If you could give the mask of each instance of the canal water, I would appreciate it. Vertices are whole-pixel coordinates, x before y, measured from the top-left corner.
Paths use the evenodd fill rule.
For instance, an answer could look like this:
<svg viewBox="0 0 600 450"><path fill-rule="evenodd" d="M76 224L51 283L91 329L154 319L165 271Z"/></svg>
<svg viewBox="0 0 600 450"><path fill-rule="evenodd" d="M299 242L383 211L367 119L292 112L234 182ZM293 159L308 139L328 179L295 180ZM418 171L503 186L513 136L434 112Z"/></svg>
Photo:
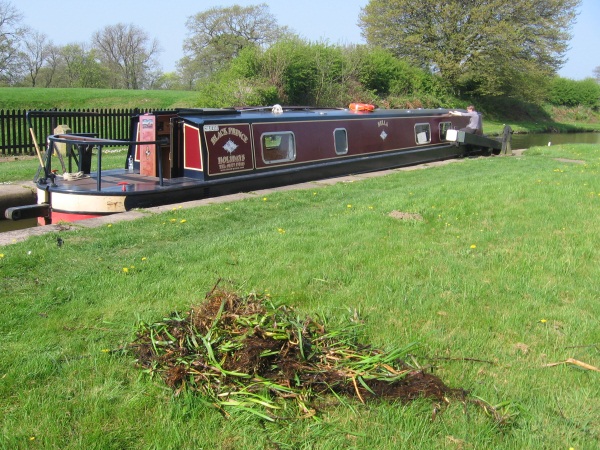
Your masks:
<svg viewBox="0 0 600 450"><path fill-rule="evenodd" d="M556 133L534 134L513 134L511 145L512 149L524 149L536 146L545 146L549 144L553 145L568 144L596 144L600 145L600 132L588 132L586 133ZM36 219L13 222L8 220L0 220L0 232L4 232L18 229L22 229L36 226Z"/></svg>
<svg viewBox="0 0 600 450"><path fill-rule="evenodd" d="M512 149L524 149L536 146L545 146L551 143L551 145L572 144L600 144L600 132L588 132L584 133L554 133L532 134L513 134L511 144Z"/></svg>
<svg viewBox="0 0 600 450"><path fill-rule="evenodd" d="M5 220L4 219L0 220L0 232L4 232L16 230L29 228L37 226L37 219L27 219L19 221Z"/></svg>

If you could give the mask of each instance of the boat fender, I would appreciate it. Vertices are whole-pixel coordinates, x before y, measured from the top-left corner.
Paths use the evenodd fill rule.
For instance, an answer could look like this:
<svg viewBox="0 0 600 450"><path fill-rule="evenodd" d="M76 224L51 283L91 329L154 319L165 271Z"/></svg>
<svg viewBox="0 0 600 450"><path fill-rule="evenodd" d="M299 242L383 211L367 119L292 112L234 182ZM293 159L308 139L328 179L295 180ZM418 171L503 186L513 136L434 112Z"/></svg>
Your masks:
<svg viewBox="0 0 600 450"><path fill-rule="evenodd" d="M361 103L352 103L349 105L349 109L353 111L363 111L370 112L374 111L375 107L375 106L371 104Z"/></svg>

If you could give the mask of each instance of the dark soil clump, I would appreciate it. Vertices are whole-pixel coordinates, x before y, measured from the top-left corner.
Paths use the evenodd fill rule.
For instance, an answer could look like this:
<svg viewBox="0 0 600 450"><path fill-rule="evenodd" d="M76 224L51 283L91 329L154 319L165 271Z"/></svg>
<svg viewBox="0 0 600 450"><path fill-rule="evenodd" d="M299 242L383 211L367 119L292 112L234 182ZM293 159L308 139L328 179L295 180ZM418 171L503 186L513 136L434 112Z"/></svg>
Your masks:
<svg viewBox="0 0 600 450"><path fill-rule="evenodd" d="M274 307L267 298L254 295L242 297L231 292L215 289L207 295L204 301L184 314L175 313L159 322L152 324L140 323L135 342L130 345L140 366L151 373L160 375L166 384L178 393L183 390L192 390L206 396L224 412L226 408L240 406L270 420L277 418L274 413L282 399L296 399L298 407L297 415L313 415L311 400L331 393L356 398L362 402L375 399L397 400L406 402L425 397L437 402L447 402L449 398L464 398L464 390L449 388L436 376L406 362L405 358L414 346L384 352L359 342L361 323L354 319L338 327L328 326L325 320L299 317L293 309L285 306Z"/></svg>

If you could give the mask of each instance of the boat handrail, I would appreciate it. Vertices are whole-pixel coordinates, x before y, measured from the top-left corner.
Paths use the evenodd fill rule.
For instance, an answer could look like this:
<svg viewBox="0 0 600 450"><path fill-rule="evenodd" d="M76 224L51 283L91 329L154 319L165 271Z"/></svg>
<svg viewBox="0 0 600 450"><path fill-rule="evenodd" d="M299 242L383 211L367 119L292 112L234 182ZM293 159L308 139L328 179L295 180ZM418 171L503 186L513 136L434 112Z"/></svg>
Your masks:
<svg viewBox="0 0 600 450"><path fill-rule="evenodd" d="M75 134L58 134L56 135L49 135L46 139L59 143L63 143L79 145L104 145L102 146L111 145L144 145L161 144L164 142L160 140L150 141L135 141L112 139L99 138L95 137Z"/></svg>
<svg viewBox="0 0 600 450"><path fill-rule="evenodd" d="M44 168L46 179L50 178L54 184L54 173L52 170L52 160L51 156L55 149L54 144L61 143L77 146L80 154L80 160L83 153L83 148L91 146L96 147L98 152L97 157L97 191L101 191L102 181L102 150L104 146L116 146L114 145L124 146L155 145L158 152L158 160L159 182L160 186L164 185L162 165L162 150L161 146L164 142L163 140L143 141L138 141L120 140L99 138L87 135L67 134L57 134L47 136L47 159Z"/></svg>

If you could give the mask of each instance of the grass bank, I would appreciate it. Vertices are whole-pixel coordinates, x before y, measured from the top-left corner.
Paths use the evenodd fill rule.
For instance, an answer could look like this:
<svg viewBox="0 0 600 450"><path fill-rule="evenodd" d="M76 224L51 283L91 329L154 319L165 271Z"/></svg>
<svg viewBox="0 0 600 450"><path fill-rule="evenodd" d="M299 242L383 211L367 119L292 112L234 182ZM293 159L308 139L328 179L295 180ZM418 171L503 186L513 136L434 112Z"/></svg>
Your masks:
<svg viewBox="0 0 600 450"><path fill-rule="evenodd" d="M202 107L195 91L137 90L34 88L0 87L0 110L21 109L48 109L137 108L165 109ZM600 132L600 117L597 111L580 107L575 108L541 107L504 99L486 101L477 107L484 112L486 134L501 134L504 124L510 125L517 132L562 132L596 130ZM452 108L457 105L447 105ZM221 105L227 107L233 105Z"/></svg>
<svg viewBox="0 0 600 450"><path fill-rule="evenodd" d="M142 90L92 89L64 88L50 88L0 87L0 109L10 110L47 109L107 109L111 108L118 109L136 108L163 109L197 107L196 100L196 94L192 91L182 91L160 90L148 91Z"/></svg>
<svg viewBox="0 0 600 450"><path fill-rule="evenodd" d="M55 234L0 248L3 350L0 354L1 447L9 448L205 448L234 449L269 448L359 449L437 448L518 449L533 448L598 448L600 444L600 374L571 362L576 360L600 368L599 340L600 242L600 147L587 145L532 148L523 157L470 159L426 170L401 171L385 177L311 190L274 193L264 197L188 210L177 209L130 223L60 233L64 245L58 248ZM227 418L203 399L183 391L178 397L158 379L150 379L121 348L131 340L138 321L155 322L200 301L220 277L240 292L266 292L275 302L295 306L301 314L327 316L333 321L344 321L357 315L363 319L368 342L384 349L419 343L413 359L453 387L465 389L495 406L507 402L515 420L502 426L475 407L456 402L441 406L422 399L412 403L340 401L332 397L320 404L317 418L270 423L250 414L236 413ZM394 211L411 213L412 220L400 220Z"/></svg>

